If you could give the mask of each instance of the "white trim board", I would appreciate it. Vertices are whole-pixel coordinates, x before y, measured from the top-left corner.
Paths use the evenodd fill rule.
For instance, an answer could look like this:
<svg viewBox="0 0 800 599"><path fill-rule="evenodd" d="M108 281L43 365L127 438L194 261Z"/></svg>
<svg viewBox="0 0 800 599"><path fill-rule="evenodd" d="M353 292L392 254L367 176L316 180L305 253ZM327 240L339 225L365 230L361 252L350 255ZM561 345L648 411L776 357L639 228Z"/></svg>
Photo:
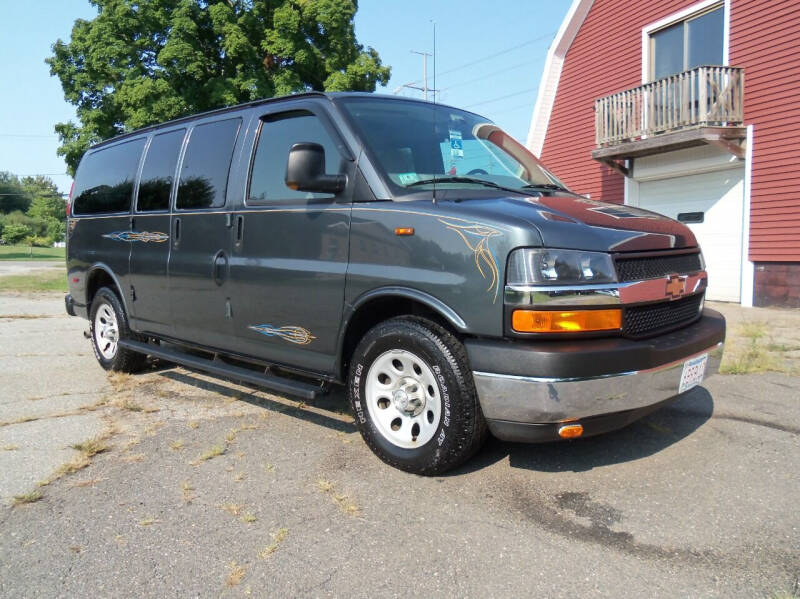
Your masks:
<svg viewBox="0 0 800 599"><path fill-rule="evenodd" d="M649 41L650 34L657 30L687 18L710 7L720 3L720 0L703 0L684 9L643 27L641 34L642 61L641 66L641 77L642 85L649 82L650 46ZM723 0L723 66L729 66L730 26L730 6L731 0Z"/></svg>
<svg viewBox="0 0 800 599"><path fill-rule="evenodd" d="M542 151L549 122L556 95L565 57L580 28L589 12L594 0L573 0L571 5L549 49L540 81L536 101L533 112L526 145L536 156L540 156Z"/></svg>
<svg viewBox="0 0 800 599"><path fill-rule="evenodd" d="M751 201L752 168L754 145L754 125L747 125L746 132L745 169L744 186L742 242L742 255L741 290L740 297L742 306L753 307L754 289L754 263L750 261L749 256Z"/></svg>

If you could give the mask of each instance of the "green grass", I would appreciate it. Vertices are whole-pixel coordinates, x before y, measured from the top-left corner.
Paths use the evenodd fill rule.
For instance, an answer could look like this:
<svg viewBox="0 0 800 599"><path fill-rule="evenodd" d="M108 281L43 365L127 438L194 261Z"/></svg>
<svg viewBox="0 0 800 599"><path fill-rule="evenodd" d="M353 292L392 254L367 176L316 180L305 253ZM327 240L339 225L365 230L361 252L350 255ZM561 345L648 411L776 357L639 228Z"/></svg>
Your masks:
<svg viewBox="0 0 800 599"><path fill-rule="evenodd" d="M776 372L790 372L789 368L772 341L770 331L766 323L755 321L740 324L730 331L725 353L720 369L721 374L740 374L759 373L771 371Z"/></svg>
<svg viewBox="0 0 800 599"><path fill-rule="evenodd" d="M56 291L67 292L67 283L65 271L62 269L47 269L41 271L25 274L0 276L0 292L26 292L49 291Z"/></svg>
<svg viewBox="0 0 800 599"><path fill-rule="evenodd" d="M0 246L0 260L65 260L65 248L55 248L33 247L21 245L13 245L11 246Z"/></svg>

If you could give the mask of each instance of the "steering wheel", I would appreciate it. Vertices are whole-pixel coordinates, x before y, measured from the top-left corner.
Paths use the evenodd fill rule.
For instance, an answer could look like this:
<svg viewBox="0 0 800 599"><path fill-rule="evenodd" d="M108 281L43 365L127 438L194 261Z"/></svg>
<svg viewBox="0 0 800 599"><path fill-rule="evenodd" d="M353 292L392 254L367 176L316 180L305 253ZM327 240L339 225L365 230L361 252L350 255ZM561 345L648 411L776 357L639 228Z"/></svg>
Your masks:
<svg viewBox="0 0 800 599"><path fill-rule="evenodd" d="M469 175L488 175L488 172L483 169L477 168L472 170L467 173Z"/></svg>

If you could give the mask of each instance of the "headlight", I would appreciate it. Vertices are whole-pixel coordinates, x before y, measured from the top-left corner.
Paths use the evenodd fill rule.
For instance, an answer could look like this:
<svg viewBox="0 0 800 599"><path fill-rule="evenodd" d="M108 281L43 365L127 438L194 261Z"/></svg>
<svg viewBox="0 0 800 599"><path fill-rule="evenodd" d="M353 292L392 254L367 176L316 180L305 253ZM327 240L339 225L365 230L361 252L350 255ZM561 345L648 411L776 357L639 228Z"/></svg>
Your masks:
<svg viewBox="0 0 800 599"><path fill-rule="evenodd" d="M550 284L551 285L609 283L617 282L611 255L599 252L553 249L524 249L514 250L510 255L507 276L507 284L513 286Z"/></svg>

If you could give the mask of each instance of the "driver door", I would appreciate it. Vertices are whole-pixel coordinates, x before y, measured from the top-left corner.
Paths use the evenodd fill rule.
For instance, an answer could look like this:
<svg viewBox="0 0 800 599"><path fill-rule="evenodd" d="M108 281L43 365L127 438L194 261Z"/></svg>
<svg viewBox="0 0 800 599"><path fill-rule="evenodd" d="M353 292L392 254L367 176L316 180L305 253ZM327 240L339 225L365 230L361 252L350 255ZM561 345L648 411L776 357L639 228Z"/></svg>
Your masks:
<svg viewBox="0 0 800 599"><path fill-rule="evenodd" d="M343 306L349 248L352 177L353 166L337 133L323 111L312 103L300 103L289 109L265 108L259 119L244 204L235 214L230 276L234 308L234 325L238 351L273 363L286 364L318 372L331 372L334 365ZM349 173L347 189L335 195L294 191L285 185L285 174L290 147L299 142L315 142L324 146L326 174Z"/></svg>

